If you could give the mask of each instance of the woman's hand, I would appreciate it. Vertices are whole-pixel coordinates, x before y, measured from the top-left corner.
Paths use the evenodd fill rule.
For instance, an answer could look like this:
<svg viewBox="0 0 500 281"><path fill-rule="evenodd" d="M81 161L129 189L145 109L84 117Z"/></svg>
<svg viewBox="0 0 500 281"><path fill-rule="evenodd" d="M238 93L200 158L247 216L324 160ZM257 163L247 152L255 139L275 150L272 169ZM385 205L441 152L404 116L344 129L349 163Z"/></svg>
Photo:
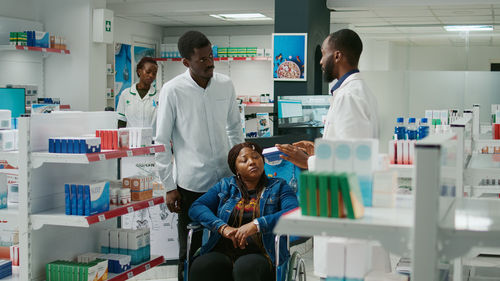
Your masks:
<svg viewBox="0 0 500 281"><path fill-rule="evenodd" d="M254 234L258 232L257 226L252 222L250 222L238 228L236 234L235 232L235 237L238 243L239 248L244 250L247 244L247 243L246 239Z"/></svg>
<svg viewBox="0 0 500 281"><path fill-rule="evenodd" d="M228 239L232 240L234 248L237 248L238 246L238 242L236 238L235 239L235 235L238 230L237 228L234 228L227 225L221 227L222 231L221 236L227 239Z"/></svg>

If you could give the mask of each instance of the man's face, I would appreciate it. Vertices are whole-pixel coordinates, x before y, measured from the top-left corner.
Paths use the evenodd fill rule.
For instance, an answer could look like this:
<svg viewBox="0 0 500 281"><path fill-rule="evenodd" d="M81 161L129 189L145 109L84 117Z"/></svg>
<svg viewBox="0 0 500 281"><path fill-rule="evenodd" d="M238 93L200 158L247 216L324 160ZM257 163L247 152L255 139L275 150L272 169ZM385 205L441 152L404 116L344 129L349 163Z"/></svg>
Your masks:
<svg viewBox="0 0 500 281"><path fill-rule="evenodd" d="M321 66L323 73L323 77L325 81L329 83L338 78L338 74L337 65L335 62L336 58L336 54L338 51L333 50L330 45L328 41L329 37L327 37L323 42L321 50L322 52L322 57L320 61Z"/></svg>
<svg viewBox="0 0 500 281"><path fill-rule="evenodd" d="M213 75L214 66L214 62L212 50L211 45L200 48L195 48L194 53L191 58L187 60L192 74L200 78L205 80L209 80Z"/></svg>

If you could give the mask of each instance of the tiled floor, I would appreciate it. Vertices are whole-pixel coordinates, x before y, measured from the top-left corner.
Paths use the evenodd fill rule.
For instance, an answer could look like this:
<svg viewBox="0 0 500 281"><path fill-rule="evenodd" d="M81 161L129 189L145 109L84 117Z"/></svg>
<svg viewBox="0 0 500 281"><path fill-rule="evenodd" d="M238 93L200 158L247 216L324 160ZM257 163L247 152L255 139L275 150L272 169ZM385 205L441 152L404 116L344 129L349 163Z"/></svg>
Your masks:
<svg viewBox="0 0 500 281"><path fill-rule="evenodd" d="M177 266L170 265L172 266L162 266L154 268L149 271L142 274L130 280L137 281L177 281L176 275L177 273ZM304 259L306 264L306 276L308 281L319 281L319 278L313 275L313 259L312 240L308 240L308 241L300 245L291 248L292 251L298 251Z"/></svg>

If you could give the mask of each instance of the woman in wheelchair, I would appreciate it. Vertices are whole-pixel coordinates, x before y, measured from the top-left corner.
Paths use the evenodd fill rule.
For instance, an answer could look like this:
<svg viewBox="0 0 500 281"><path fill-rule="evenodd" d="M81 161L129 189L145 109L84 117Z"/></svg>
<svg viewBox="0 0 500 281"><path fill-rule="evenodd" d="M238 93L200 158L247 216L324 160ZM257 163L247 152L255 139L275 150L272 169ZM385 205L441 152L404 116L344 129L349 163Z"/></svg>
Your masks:
<svg viewBox="0 0 500 281"><path fill-rule="evenodd" d="M189 211L189 215L192 220L200 223L212 232L207 242L202 246L200 256L195 259L190 269L189 281L209 280L232 281L261 281L274 280L275 253L273 228L282 214L297 207L298 203L296 195L284 180L277 178L267 178L264 172L264 161L261 147L254 143L246 142L233 146L228 155L228 165L235 176L225 178L212 187L209 191L194 202ZM279 251L279 265L289 258L285 237L281 237Z"/></svg>

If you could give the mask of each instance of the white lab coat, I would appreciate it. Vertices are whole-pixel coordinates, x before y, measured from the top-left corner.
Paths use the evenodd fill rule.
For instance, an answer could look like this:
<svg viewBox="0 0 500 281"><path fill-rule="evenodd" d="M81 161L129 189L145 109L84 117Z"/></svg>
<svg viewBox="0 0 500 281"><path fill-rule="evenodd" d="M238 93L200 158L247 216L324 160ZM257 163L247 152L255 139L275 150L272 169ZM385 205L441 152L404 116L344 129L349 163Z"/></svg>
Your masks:
<svg viewBox="0 0 500 281"><path fill-rule="evenodd" d="M122 91L117 108L117 119L127 122L127 127L152 127L154 132L156 128L156 119L158 103L158 95L154 86L152 85L144 98L141 98L137 91L136 87L137 83Z"/></svg>

